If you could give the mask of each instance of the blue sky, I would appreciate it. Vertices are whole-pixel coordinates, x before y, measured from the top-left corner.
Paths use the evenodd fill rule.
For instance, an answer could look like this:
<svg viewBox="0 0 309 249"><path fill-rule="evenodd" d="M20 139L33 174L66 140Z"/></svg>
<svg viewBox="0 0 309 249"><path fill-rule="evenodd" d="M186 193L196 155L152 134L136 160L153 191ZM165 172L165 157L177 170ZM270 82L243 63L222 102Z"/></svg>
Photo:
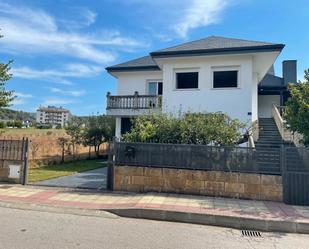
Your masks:
<svg viewBox="0 0 309 249"><path fill-rule="evenodd" d="M14 109L34 112L39 105L54 105L67 107L76 115L85 115L105 112L107 90L116 93L116 80L105 71L105 67L145 55L154 50L213 35L287 44L277 61L275 67L277 75L281 76L281 62L285 59L298 59L298 76L302 78L304 69L309 67L309 18L309 0L296 0L292 1L282 0L169 0L102 0L98 1L92 0L12 0L6 1L0 0L0 23L1 32L5 37L0 40L0 59L3 63L13 58L12 72L14 76L7 84L7 89L15 89L17 97L12 107Z"/></svg>

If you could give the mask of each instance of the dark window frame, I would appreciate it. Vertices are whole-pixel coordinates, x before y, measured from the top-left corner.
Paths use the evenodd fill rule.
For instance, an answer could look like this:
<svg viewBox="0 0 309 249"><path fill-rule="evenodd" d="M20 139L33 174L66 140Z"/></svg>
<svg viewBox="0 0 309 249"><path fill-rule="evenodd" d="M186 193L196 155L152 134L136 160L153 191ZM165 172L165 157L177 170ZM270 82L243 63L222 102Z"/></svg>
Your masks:
<svg viewBox="0 0 309 249"><path fill-rule="evenodd" d="M215 89L235 89L239 88L239 70L237 69L228 69L224 70L212 70L212 88ZM231 72L236 73L236 82L229 82L220 83L215 81L215 74L218 73L229 73ZM228 77L227 75L223 76L221 74L221 78ZM222 86L218 85L220 84L224 84ZM235 77L235 74L234 76L231 77ZM236 83L236 86L235 84Z"/></svg>
<svg viewBox="0 0 309 249"><path fill-rule="evenodd" d="M179 71L177 72L176 70L175 75L175 89L178 90L194 90L199 89L199 71ZM196 86L192 87L179 87L179 81L178 83L179 77L179 75L183 74L181 75L190 74L197 74L195 75L196 79Z"/></svg>

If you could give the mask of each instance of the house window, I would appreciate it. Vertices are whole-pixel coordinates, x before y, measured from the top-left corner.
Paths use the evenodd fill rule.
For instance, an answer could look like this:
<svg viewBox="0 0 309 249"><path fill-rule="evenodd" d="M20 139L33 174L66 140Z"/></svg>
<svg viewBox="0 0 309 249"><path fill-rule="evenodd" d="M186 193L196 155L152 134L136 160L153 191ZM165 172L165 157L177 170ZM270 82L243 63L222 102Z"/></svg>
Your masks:
<svg viewBox="0 0 309 249"><path fill-rule="evenodd" d="M198 72L178 72L180 73L176 73L176 89L194 89L198 88Z"/></svg>
<svg viewBox="0 0 309 249"><path fill-rule="evenodd" d="M232 70L228 71L214 71L213 74L213 88L234 88L238 87L238 71L236 70Z"/></svg>
<svg viewBox="0 0 309 249"><path fill-rule="evenodd" d="M162 81L150 81L152 82L148 82L148 94L151 95L162 95L163 91L163 85Z"/></svg>

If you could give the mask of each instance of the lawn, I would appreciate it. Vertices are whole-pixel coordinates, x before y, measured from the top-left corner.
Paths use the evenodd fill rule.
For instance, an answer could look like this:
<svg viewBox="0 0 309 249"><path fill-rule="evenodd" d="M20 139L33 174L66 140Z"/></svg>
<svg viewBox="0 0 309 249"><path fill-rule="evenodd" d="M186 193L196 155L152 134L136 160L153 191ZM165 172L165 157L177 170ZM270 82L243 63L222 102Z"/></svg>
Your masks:
<svg viewBox="0 0 309 249"><path fill-rule="evenodd" d="M102 160L103 159L98 159L96 160L87 160L75 161L73 162L54 165L46 166L42 166L38 168L32 168L29 170L29 174L28 181L31 182L35 182L49 179L58 177L71 175L75 173L86 171L102 167L106 167L107 166L107 162Z"/></svg>

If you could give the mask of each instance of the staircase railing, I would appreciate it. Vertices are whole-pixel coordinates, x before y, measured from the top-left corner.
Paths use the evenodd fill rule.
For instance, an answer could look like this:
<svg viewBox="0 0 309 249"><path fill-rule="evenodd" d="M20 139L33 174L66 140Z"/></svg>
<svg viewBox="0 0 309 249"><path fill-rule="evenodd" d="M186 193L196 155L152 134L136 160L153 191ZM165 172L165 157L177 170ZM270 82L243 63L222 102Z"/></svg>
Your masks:
<svg viewBox="0 0 309 249"><path fill-rule="evenodd" d="M252 135L250 135L248 141L250 149L251 148L255 149L255 144L254 139Z"/></svg>
<svg viewBox="0 0 309 249"><path fill-rule="evenodd" d="M284 111L284 107L282 106L277 106L273 104L272 109L272 116L278 128L280 134L283 140L288 142L292 142L297 146L301 145L300 144L300 140L302 139L302 135L296 132L292 132L288 129L287 129L285 120L282 117L282 115Z"/></svg>

